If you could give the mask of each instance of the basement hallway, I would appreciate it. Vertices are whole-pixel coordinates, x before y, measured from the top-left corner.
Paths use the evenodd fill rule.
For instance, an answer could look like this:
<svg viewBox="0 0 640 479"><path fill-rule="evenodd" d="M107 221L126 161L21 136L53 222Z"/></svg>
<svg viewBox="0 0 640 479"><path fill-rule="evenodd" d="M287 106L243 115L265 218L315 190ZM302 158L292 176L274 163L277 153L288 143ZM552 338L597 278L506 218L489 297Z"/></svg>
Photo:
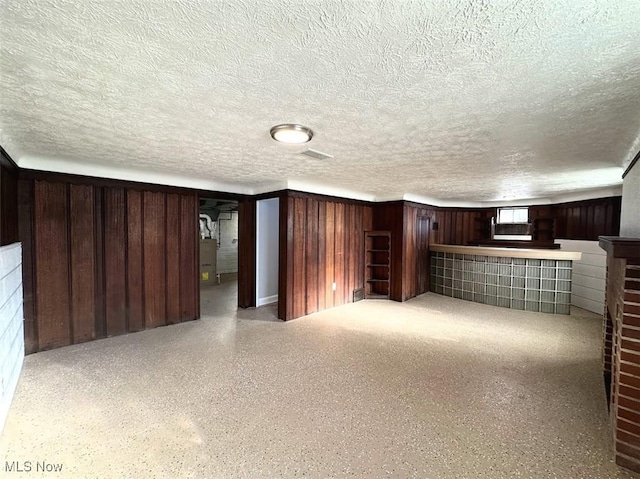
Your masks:
<svg viewBox="0 0 640 479"><path fill-rule="evenodd" d="M111 478L415 477L420 478L638 478L614 465L600 359L601 317L574 307L570 317L503 309L426 293L405 303L369 300L338 307L286 323L277 320L275 305L245 311L203 298L203 319L28 355L0 443L2 477ZM61 464L61 473L17 474L6 471L7 465L28 461Z"/></svg>

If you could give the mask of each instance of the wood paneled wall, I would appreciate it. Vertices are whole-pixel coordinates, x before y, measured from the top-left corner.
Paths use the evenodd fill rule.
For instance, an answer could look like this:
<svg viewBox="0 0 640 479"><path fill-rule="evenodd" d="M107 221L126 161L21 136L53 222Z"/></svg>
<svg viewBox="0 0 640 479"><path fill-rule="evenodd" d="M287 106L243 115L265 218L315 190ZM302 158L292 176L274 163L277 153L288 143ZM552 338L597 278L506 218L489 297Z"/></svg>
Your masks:
<svg viewBox="0 0 640 479"><path fill-rule="evenodd" d="M347 303L353 301L353 291L364 287L364 231L372 227L372 207L362 203L294 192L286 192L280 198L280 242L279 301L278 314L280 319L288 320ZM332 288L334 282L337 289Z"/></svg>
<svg viewBox="0 0 640 479"><path fill-rule="evenodd" d="M568 203L557 204L549 206L551 218L555 218L555 237L561 239L586 240L597 241L599 236L617 236L620 231L621 196L612 197ZM531 207L530 212L535 213L536 207Z"/></svg>
<svg viewBox="0 0 640 479"><path fill-rule="evenodd" d="M23 267L25 306L25 346L28 353L199 318L198 252L198 199L196 194L152 191L116 186L102 186L72 182L22 179L19 183L20 239L23 243Z"/></svg>
<svg viewBox="0 0 640 479"><path fill-rule="evenodd" d="M430 242L431 224L431 218L426 209L421 207L417 207L410 204L405 204L403 208L404 210L404 239L403 244L404 248L402 301L406 300L428 291L429 265L429 261L428 246ZM419 278L422 275L424 283L421 288ZM426 251L421 251L420 247L421 243ZM427 220L421 225L421 219ZM420 231L422 227L425 231Z"/></svg>
<svg viewBox="0 0 640 479"><path fill-rule="evenodd" d="M424 254L420 249L420 244L464 244L475 237L475 218L490 216L490 210L486 209L465 210L461 209L446 209L402 201L373 204L373 225L374 229L391 231L392 238L391 247L391 276L390 299L397 301L404 301L424 292L420 290L418 278L428 270L428 260L421 259ZM419 227L419 218L428 218L428 231L422 232ZM420 234L428 234L428 239L421 241ZM432 229L437 221L438 230Z"/></svg>
<svg viewBox="0 0 640 479"><path fill-rule="evenodd" d="M0 146L0 246L7 245L18 241L18 210L17 206L18 186L18 168Z"/></svg>
<svg viewBox="0 0 640 479"><path fill-rule="evenodd" d="M256 213L257 204L255 198L243 199L238 204L238 230L239 234L238 255L238 306L243 308L256 307L256 220L257 222Z"/></svg>
<svg viewBox="0 0 640 479"><path fill-rule="evenodd" d="M390 281L389 294L389 298L395 301L403 301L404 296L403 291L403 279L405 260L405 234L404 201L395 201L391 202L374 204L372 211L372 225L374 230L390 231L391 235Z"/></svg>
<svg viewBox="0 0 640 479"><path fill-rule="evenodd" d="M476 223L476 218L486 218L491 217L494 213L492 209L481 208L477 209L464 209L458 208L452 209L436 208L438 209L419 207L420 213L431 217L432 225L432 230L430 239L430 243L435 244L443 244L464 245L477 238ZM433 223L438 222L438 229L433 231Z"/></svg>

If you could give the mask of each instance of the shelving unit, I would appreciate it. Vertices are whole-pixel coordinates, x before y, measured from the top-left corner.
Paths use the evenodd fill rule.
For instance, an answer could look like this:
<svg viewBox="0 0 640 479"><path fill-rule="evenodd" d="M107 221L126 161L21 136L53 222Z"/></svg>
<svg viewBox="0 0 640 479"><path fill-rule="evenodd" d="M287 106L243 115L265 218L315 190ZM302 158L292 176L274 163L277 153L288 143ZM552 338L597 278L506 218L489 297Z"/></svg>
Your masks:
<svg viewBox="0 0 640 479"><path fill-rule="evenodd" d="M390 277L390 273L391 233L388 231L365 231L365 299L389 299Z"/></svg>
<svg viewBox="0 0 640 479"><path fill-rule="evenodd" d="M555 238L555 220L552 218L537 218L533 220L533 231L532 238L534 241L538 241L553 242Z"/></svg>

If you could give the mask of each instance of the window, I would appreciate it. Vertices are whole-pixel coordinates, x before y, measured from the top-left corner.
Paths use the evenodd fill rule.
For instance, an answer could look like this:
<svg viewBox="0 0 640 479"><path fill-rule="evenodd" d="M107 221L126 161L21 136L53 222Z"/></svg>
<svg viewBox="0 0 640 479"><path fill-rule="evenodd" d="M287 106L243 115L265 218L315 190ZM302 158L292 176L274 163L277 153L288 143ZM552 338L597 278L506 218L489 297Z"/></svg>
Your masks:
<svg viewBox="0 0 640 479"><path fill-rule="evenodd" d="M527 223L528 223L528 207L522 208L498 208L498 216L497 223L500 224Z"/></svg>

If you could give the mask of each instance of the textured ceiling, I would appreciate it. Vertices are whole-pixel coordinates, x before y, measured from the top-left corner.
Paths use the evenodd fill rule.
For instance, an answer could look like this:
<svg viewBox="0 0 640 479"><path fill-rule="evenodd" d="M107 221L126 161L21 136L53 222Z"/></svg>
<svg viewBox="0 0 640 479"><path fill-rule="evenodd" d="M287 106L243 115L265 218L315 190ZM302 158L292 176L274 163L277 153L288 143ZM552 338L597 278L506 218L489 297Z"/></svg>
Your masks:
<svg viewBox="0 0 640 479"><path fill-rule="evenodd" d="M425 198L440 204L555 197L582 190L620 185L622 169L640 146L640 0L406 1L164 1L106 0L99 1L1 0L0 142L22 167L212 187L241 192L260 192L285 186L372 199ZM269 127L282 122L300 122L316 132L308 146L336 157L321 161L298 155L305 147L280 145L269 138Z"/></svg>

